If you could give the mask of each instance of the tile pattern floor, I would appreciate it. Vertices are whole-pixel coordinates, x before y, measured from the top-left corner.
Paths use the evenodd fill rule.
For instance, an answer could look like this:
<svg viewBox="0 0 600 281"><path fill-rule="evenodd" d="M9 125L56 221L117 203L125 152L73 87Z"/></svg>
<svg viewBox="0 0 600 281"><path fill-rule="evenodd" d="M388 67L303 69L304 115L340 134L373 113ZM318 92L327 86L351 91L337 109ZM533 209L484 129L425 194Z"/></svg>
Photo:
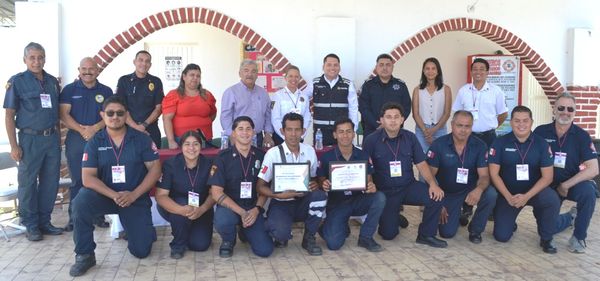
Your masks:
<svg viewBox="0 0 600 281"><path fill-rule="evenodd" d="M254 256L247 245L238 242L233 258L222 259L218 256L219 236L215 232L212 247L206 252L187 252L184 258L176 261L169 257L170 228L158 227L158 241L154 244L151 255L145 259L138 259L129 254L124 239L112 240L107 229L97 229L95 233L97 243L96 256L99 264L77 280L322 280L564 280L600 280L600 230L598 209L593 219L588 234L586 254L571 254L566 248L572 229L555 236L555 243L560 252L554 255L544 254L538 244L536 226L530 206L525 208L518 220L519 229L508 243L495 242L491 234L493 223L489 223L484 235L482 244L474 245L468 241L466 228L462 227L456 237L448 240L448 249L436 249L414 243L421 214L418 207L407 206L405 213L411 224L393 241L383 241L376 235L376 239L386 249L379 253L371 253L357 246L358 225L353 224L351 235L342 249L336 252L325 250L323 256L317 257L308 256L301 247L302 228L295 228L293 240L286 249L276 249L273 255L267 259ZM43 241L34 243L27 241L24 235L13 237L9 243L0 239L0 280L73 280L67 273L74 260L72 233L67 233L60 236L46 236ZM55 209L53 221L58 227L64 225L67 219L67 205ZM566 202L561 210L566 211L572 206L572 202ZM318 243L324 247L324 241L318 238Z"/></svg>

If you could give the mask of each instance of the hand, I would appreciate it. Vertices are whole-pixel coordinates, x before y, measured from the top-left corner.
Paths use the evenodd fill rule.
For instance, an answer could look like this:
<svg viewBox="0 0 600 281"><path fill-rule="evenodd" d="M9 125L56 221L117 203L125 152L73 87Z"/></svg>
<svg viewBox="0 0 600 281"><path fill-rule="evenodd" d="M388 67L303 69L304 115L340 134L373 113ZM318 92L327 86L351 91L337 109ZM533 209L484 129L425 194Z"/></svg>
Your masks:
<svg viewBox="0 0 600 281"><path fill-rule="evenodd" d="M252 226L256 220L260 212L259 211L257 207L255 207L251 209L247 211L246 211L245 215L242 218L242 223L244 228L246 228Z"/></svg>
<svg viewBox="0 0 600 281"><path fill-rule="evenodd" d="M518 208L525 206L529 199L529 198L527 195L523 194L517 194L513 196L513 202L512 200L513 206L513 207Z"/></svg>
<svg viewBox="0 0 600 281"><path fill-rule="evenodd" d="M478 188L476 188L469 192L466 198L465 199L465 203L466 203L471 206L477 205L481 197L482 191Z"/></svg>
<svg viewBox="0 0 600 281"><path fill-rule="evenodd" d="M431 136L426 136L425 139L426 141L430 146L433 142L433 137Z"/></svg>
<svg viewBox="0 0 600 281"><path fill-rule="evenodd" d="M194 220L200 217L203 213L202 209L199 207L194 207L190 206L192 209L192 211L187 214L186 217L190 220Z"/></svg>
<svg viewBox="0 0 600 281"><path fill-rule="evenodd" d="M426 129L422 130L425 137L427 138L432 137L432 129L430 128L424 128Z"/></svg>
<svg viewBox="0 0 600 281"><path fill-rule="evenodd" d="M95 125L89 126L80 125L80 132L79 130L80 135L85 139L83 140L89 141L95 134L97 132L96 127Z"/></svg>
<svg viewBox="0 0 600 281"><path fill-rule="evenodd" d="M193 212L193 207L189 205L180 205L179 210L177 213L179 215L186 217Z"/></svg>
<svg viewBox="0 0 600 281"><path fill-rule="evenodd" d="M375 193L377 191L376 186L372 181L369 181L367 185L367 188L365 192L368 193Z"/></svg>
<svg viewBox="0 0 600 281"><path fill-rule="evenodd" d="M169 149L177 149L179 147L176 141L172 140L168 140L168 145Z"/></svg>
<svg viewBox="0 0 600 281"><path fill-rule="evenodd" d="M11 150L10 154L12 159L15 161L20 161L22 157L22 149L18 145L16 146L11 146Z"/></svg>
<svg viewBox="0 0 600 281"><path fill-rule="evenodd" d="M435 201L440 201L442 200L444 196L444 191L436 184L434 184L429 186L429 194L431 199Z"/></svg>
<svg viewBox="0 0 600 281"><path fill-rule="evenodd" d="M319 188L319 186L317 182L313 180L312 180L310 181L309 182L309 190L312 191L313 191Z"/></svg>
<svg viewBox="0 0 600 281"><path fill-rule="evenodd" d="M560 184L559 185L556 190L561 197L566 198L568 194L568 188L566 188L562 183Z"/></svg>
<svg viewBox="0 0 600 281"><path fill-rule="evenodd" d="M322 187L324 191L329 192L331 188L331 183L329 179L325 179L322 183Z"/></svg>
<svg viewBox="0 0 600 281"><path fill-rule="evenodd" d="M305 195L304 194L299 192L296 192L292 190L288 190L281 193L275 194L275 198L280 199L289 199L297 197L301 197Z"/></svg>
<svg viewBox="0 0 600 281"><path fill-rule="evenodd" d="M448 215L449 217L446 207L442 207L439 220L439 224L446 224L448 221Z"/></svg>
<svg viewBox="0 0 600 281"><path fill-rule="evenodd" d="M135 129L148 135L150 134L146 131L146 129L143 125L139 124L136 124L129 126Z"/></svg>
<svg viewBox="0 0 600 281"><path fill-rule="evenodd" d="M266 133L264 134L263 143L263 147L264 147L268 148L273 146L274 144L274 142L272 138L271 134Z"/></svg>
<svg viewBox="0 0 600 281"><path fill-rule="evenodd" d="M118 196L114 199L117 205L123 208L130 206L131 204L137 200L137 196L132 192L128 191L120 191L122 192L118 192Z"/></svg>

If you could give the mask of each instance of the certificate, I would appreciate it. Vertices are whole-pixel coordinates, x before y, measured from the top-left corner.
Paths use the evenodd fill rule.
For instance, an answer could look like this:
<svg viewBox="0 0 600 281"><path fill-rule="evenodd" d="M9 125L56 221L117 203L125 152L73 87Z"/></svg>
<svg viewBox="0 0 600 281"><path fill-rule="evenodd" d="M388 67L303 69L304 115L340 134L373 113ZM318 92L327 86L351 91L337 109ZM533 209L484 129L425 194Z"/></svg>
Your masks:
<svg viewBox="0 0 600 281"><path fill-rule="evenodd" d="M329 177L331 184L331 191L358 190L366 190L367 184L367 161L349 161L345 162L341 161L332 161L329 166Z"/></svg>
<svg viewBox="0 0 600 281"><path fill-rule="evenodd" d="M273 183L274 193L283 192L288 190L298 192L308 192L309 190L310 168L309 163L273 163Z"/></svg>

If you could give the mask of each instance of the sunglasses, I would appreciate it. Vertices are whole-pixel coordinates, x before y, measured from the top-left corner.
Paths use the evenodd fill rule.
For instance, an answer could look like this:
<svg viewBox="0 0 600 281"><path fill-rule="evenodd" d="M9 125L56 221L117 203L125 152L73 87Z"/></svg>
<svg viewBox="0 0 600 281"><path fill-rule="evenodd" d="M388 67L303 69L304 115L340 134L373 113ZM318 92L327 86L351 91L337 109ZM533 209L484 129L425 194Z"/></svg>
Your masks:
<svg viewBox="0 0 600 281"><path fill-rule="evenodd" d="M126 112L124 111L106 111L105 113L108 117L112 117L116 114L118 117L122 117L124 116Z"/></svg>
<svg viewBox="0 0 600 281"><path fill-rule="evenodd" d="M558 106L557 109L557 110L563 112L561 111L565 111L565 109L569 112L571 113L575 111L575 108L573 107Z"/></svg>

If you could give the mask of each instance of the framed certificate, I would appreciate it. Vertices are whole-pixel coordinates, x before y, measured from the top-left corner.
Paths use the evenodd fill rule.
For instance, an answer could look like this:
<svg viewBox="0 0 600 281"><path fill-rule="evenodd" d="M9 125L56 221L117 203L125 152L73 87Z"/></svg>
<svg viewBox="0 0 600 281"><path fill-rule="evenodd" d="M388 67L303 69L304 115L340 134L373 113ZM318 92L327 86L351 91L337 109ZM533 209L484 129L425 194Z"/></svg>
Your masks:
<svg viewBox="0 0 600 281"><path fill-rule="evenodd" d="M366 190L367 184L367 161L333 161L329 163L329 177L331 184L331 191L358 190Z"/></svg>
<svg viewBox="0 0 600 281"><path fill-rule="evenodd" d="M276 193L287 191L291 190L297 192L309 192L310 168L309 163L273 163L273 188Z"/></svg>

